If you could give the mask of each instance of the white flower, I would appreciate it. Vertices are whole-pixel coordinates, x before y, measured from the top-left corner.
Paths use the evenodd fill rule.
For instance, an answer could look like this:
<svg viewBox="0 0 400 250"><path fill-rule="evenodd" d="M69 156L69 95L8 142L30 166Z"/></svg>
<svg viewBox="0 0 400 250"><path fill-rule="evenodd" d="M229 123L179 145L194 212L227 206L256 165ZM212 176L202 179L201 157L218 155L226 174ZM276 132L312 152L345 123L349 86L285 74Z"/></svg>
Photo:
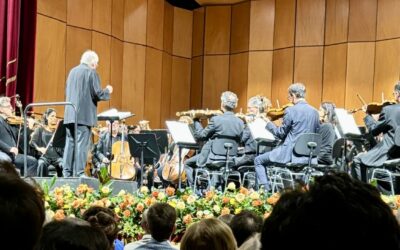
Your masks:
<svg viewBox="0 0 400 250"><path fill-rule="evenodd" d="M165 193L161 192L157 194L159 195L156 197L160 200L162 200L166 197Z"/></svg>
<svg viewBox="0 0 400 250"><path fill-rule="evenodd" d="M179 201L176 206L177 209L181 210L185 209L185 203L181 201Z"/></svg>
<svg viewBox="0 0 400 250"><path fill-rule="evenodd" d="M118 196L122 196L126 194L126 191L124 190L120 190L120 193L119 191Z"/></svg>
<svg viewBox="0 0 400 250"><path fill-rule="evenodd" d="M144 194L147 194L149 192L149 188L148 190L147 186L143 186L140 188L140 192Z"/></svg>
<svg viewBox="0 0 400 250"><path fill-rule="evenodd" d="M213 208L214 211L219 214L221 209L218 205L214 205Z"/></svg>
<svg viewBox="0 0 400 250"><path fill-rule="evenodd" d="M236 187L235 183L231 182L230 182L227 187L228 190L235 190L236 188Z"/></svg>

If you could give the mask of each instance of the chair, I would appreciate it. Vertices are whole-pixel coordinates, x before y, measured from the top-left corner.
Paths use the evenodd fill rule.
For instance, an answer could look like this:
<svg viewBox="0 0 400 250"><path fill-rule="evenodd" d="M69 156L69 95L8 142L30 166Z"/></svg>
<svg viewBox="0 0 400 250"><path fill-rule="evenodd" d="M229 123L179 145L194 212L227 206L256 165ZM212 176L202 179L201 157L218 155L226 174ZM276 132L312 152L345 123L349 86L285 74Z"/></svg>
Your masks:
<svg viewBox="0 0 400 250"><path fill-rule="evenodd" d="M320 149L321 141L321 135L314 133L305 133L300 135L296 141L294 148L294 153L298 156L304 156L308 157L307 163L289 163L268 169L267 170L267 174L270 178L270 181L272 185L272 192L277 191L277 187L285 188L285 183L289 182L293 189L295 186L295 179L302 178L305 184L309 183L311 177L315 176L319 176L323 175L323 172L313 169L318 165L312 164L312 160L316 158L319 153Z"/></svg>
<svg viewBox="0 0 400 250"><path fill-rule="evenodd" d="M400 158L395 158L397 159L386 160L381 168L374 168L372 172L371 179L370 177L369 183L373 183L374 181L378 181L385 182L389 183L392 195L395 195L393 178L400 177L400 173L398 173L391 171L395 168L400 166ZM400 147L400 126L396 128L395 133L395 145L396 147Z"/></svg>

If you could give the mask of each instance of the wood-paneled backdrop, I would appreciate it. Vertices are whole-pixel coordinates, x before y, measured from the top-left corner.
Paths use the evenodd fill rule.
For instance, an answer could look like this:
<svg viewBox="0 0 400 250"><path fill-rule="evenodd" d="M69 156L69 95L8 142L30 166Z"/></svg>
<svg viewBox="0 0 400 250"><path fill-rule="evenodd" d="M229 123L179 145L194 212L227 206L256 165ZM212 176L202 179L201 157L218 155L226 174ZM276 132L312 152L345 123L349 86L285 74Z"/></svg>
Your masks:
<svg viewBox="0 0 400 250"><path fill-rule="evenodd" d="M100 59L99 71L103 86L110 83L115 87L111 102L100 103L99 111L112 107L133 112L137 115L131 123L143 119L150 120L152 128L163 127L164 121L174 117L175 112L191 108L218 108L221 91L230 90L238 94L240 107L245 110L247 98L257 94L263 94L283 104L287 101L287 86L293 82L304 82L307 88L307 100L317 108L321 101L334 101L338 107L354 108L361 107L355 93L361 94L366 101L381 101L382 92L386 98L391 98L393 85L400 77L400 18L400 1L394 0L254 0L232 5L208 6L191 11L176 8L161 0L38 0L38 7L35 88L35 101L64 101L65 79L70 69L79 62L79 57L85 49L91 48L98 52ZM362 114L357 114L357 120L361 123Z"/></svg>

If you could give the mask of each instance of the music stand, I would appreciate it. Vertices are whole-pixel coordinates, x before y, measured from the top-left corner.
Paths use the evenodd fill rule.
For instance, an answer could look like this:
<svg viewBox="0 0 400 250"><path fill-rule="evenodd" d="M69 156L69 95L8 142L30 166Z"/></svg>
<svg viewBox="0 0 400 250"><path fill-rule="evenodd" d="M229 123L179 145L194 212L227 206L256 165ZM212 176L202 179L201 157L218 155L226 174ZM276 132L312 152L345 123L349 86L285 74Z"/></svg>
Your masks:
<svg viewBox="0 0 400 250"><path fill-rule="evenodd" d="M54 136L52 143L52 146L58 148L62 148L62 150L65 146L66 134L66 127L63 122L63 120L60 120L56 130Z"/></svg>
<svg viewBox="0 0 400 250"><path fill-rule="evenodd" d="M130 152L133 158L134 157L140 157L141 161L141 179L140 186L144 185L143 184L144 166L144 158L157 158L157 160L160 156L160 152L157 143L155 134L151 133L152 134L129 134L128 137L128 141Z"/></svg>

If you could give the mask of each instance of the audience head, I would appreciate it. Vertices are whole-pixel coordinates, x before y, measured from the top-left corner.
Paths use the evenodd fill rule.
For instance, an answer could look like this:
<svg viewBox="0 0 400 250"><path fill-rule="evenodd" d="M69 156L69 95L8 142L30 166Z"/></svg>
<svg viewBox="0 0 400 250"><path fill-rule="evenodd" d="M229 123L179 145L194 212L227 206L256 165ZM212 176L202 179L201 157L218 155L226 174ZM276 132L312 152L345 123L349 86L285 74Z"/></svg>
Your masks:
<svg viewBox="0 0 400 250"><path fill-rule="evenodd" d="M148 225L152 238L160 242L168 240L175 229L175 224L177 216L174 208L166 203L155 203L149 208L146 216Z"/></svg>
<svg viewBox="0 0 400 250"><path fill-rule="evenodd" d="M0 173L0 238L2 243L9 242L15 244L15 247L19 249L33 249L39 238L45 218L45 213L43 197L41 195L35 188L20 178L13 172L8 172L8 168L11 167L8 163L2 162L2 166ZM1 170L7 169L5 173Z"/></svg>
<svg viewBox="0 0 400 250"><path fill-rule="evenodd" d="M98 65L99 59L97 53L91 50L87 50L82 54L80 62L81 64L85 64L91 68L94 69L96 69Z"/></svg>
<svg viewBox="0 0 400 250"><path fill-rule="evenodd" d="M335 106L334 103L330 102L322 102L320 106L319 113L320 118L321 122L325 122L333 124L337 123L336 122Z"/></svg>
<svg viewBox="0 0 400 250"><path fill-rule="evenodd" d="M149 234L150 232L148 224L147 215L148 217L148 209L147 209L142 213L141 226L143 229L145 233L145 234Z"/></svg>
<svg viewBox="0 0 400 250"><path fill-rule="evenodd" d="M400 103L400 81L399 81L395 84L393 94L394 98L396 101L396 102Z"/></svg>
<svg viewBox="0 0 400 250"><path fill-rule="evenodd" d="M278 201L271 214L265 222L263 227L262 238L263 249L286 249L298 247L299 242L309 241L319 249L369 249L373 248L386 249L399 249L400 240L400 233L399 226L389 206L383 202L377 189L370 185L351 178L345 173L332 173L320 177L316 177L315 181L307 192L285 193Z"/></svg>
<svg viewBox="0 0 400 250"><path fill-rule="evenodd" d="M304 99L306 94L306 89L303 83L294 83L290 85L288 89L288 97L289 101L295 104L301 99Z"/></svg>
<svg viewBox="0 0 400 250"><path fill-rule="evenodd" d="M104 232L107 237L110 244L111 245L113 245L114 241L117 237L119 231L117 221L116 221L114 212L111 209L98 206L95 206L91 207L85 211L82 218L86 221L87 221L94 227L96 227L100 229Z"/></svg>
<svg viewBox="0 0 400 250"><path fill-rule="evenodd" d="M226 91L222 93L221 98L221 109L223 109L225 111L232 111L237 107L238 99L237 95L234 93L230 91Z"/></svg>
<svg viewBox="0 0 400 250"><path fill-rule="evenodd" d="M44 226L41 238L39 244L38 250L68 250L72 249L87 250L108 250L112 249L104 232L100 229L96 227L92 227L89 222L75 218L67 218L63 220L54 220Z"/></svg>
<svg viewBox="0 0 400 250"><path fill-rule="evenodd" d="M10 162L6 161L1 161L0 159L0 174L7 174L12 175L16 177L19 177L19 175L17 171L15 166Z"/></svg>
<svg viewBox="0 0 400 250"><path fill-rule="evenodd" d="M221 215L217 218L220 220L229 226L230 226L230 224L234 216L233 214L223 214L225 215Z"/></svg>
<svg viewBox="0 0 400 250"><path fill-rule="evenodd" d="M237 243L238 248L239 247L250 237L256 233L260 233L262 229L263 225L263 219L259 216L253 212L249 211L243 211L238 214L234 216L229 225L233 233Z"/></svg>
<svg viewBox="0 0 400 250"><path fill-rule="evenodd" d="M230 227L220 220L213 218L205 219L191 225L186 231L182 239L181 244L181 250L201 250L205 249L224 250L232 250L236 249L236 242Z"/></svg>

